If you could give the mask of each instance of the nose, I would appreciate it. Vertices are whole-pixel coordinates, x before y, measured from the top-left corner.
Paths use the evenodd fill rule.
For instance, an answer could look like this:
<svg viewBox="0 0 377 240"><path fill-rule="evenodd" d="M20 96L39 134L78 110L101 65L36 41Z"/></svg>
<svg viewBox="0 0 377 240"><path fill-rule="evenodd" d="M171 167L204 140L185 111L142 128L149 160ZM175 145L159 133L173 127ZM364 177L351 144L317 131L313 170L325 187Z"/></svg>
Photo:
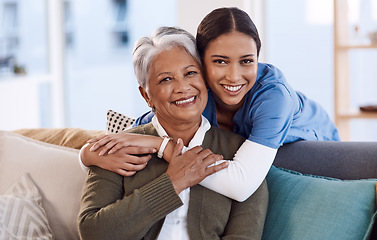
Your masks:
<svg viewBox="0 0 377 240"><path fill-rule="evenodd" d="M235 82L239 81L242 77L240 66L237 64L232 64L230 65L229 66L228 71L226 75L226 79L231 82Z"/></svg>
<svg viewBox="0 0 377 240"><path fill-rule="evenodd" d="M181 77L176 80L178 81L175 81L175 85L174 88L175 92L180 93L184 93L190 90L191 89L191 85L189 80L184 78L185 77Z"/></svg>

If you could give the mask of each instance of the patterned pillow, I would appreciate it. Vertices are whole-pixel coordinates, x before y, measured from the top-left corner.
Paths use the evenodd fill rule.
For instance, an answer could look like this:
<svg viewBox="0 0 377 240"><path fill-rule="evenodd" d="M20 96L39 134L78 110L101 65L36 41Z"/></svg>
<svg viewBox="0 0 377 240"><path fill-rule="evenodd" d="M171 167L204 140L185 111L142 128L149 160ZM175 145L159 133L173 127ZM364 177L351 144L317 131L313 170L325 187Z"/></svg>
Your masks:
<svg viewBox="0 0 377 240"><path fill-rule="evenodd" d="M6 193L6 195L0 196L0 239L52 239L52 234L45 211L42 206L42 199L38 190L34 184L29 174L25 173Z"/></svg>
<svg viewBox="0 0 377 240"><path fill-rule="evenodd" d="M121 131L123 131L131 127L132 125L135 121L135 119L124 115L120 113L116 112L112 110L108 110L107 115L107 125L106 129L108 134L117 133Z"/></svg>

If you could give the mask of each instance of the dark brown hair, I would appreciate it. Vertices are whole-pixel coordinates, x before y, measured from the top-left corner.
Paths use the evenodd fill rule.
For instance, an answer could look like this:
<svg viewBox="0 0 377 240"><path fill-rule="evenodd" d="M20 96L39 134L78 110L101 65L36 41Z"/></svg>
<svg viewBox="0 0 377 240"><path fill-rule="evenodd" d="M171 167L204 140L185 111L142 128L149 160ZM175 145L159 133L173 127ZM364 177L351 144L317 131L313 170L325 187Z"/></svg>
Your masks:
<svg viewBox="0 0 377 240"><path fill-rule="evenodd" d="M247 13L237 8L218 8L209 13L201 22L198 27L196 36L197 46L199 53L201 59L203 60L204 54L210 42L222 35L230 33L233 31L237 31L245 34L253 38L256 43L257 49L257 55L259 56L260 49L261 47L261 43L257 29L255 25Z"/></svg>

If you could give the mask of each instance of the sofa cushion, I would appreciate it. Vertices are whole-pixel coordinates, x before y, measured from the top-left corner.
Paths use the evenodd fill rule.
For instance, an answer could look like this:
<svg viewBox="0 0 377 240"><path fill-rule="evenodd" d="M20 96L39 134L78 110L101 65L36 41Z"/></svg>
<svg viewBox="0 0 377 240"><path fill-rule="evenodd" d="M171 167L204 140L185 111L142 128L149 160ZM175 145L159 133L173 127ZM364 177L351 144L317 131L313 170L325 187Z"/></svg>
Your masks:
<svg viewBox="0 0 377 240"><path fill-rule="evenodd" d="M6 195L0 196L0 239L42 239L47 240L52 239L52 234L45 211L42 205L42 199L38 190L34 184L29 174L24 174L6 193Z"/></svg>
<svg viewBox="0 0 377 240"><path fill-rule="evenodd" d="M367 239L372 227L376 209L376 180L341 180L309 175L304 175L293 171L272 167L267 176L267 181L270 195L269 206L263 236L263 240L279 240L296 239L315 240L319 239L324 240L342 240Z"/></svg>
<svg viewBox="0 0 377 240"><path fill-rule="evenodd" d="M77 221L77 217L79 210L82 187L86 174L81 168L79 163L78 156L79 150L50 144L31 139L17 134L5 131L0 131L0 194L4 194L5 191L25 173L29 173L35 184L38 188L42 197L42 203L46 212L53 233L57 239L78 239Z"/></svg>

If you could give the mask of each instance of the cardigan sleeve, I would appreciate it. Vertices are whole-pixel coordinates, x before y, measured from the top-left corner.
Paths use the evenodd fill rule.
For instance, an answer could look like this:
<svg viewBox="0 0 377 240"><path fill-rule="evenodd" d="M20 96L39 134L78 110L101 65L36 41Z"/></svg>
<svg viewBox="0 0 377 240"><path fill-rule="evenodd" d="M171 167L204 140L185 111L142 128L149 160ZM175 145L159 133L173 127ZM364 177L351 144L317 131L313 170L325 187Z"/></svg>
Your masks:
<svg viewBox="0 0 377 240"><path fill-rule="evenodd" d="M265 219L267 214L268 204L268 190L266 181L263 182L254 194L245 201L243 202L232 201L232 206L229 218L224 234L221 239L224 240L260 240L262 237Z"/></svg>
<svg viewBox="0 0 377 240"><path fill-rule="evenodd" d="M123 182L123 177L115 173L96 167L91 167L84 187L80 212L78 219L79 230L81 239L89 239L93 240L98 239L141 239L152 227L156 223L163 218L169 213L182 205L180 198L176 193L171 183L170 179L165 173L143 186L135 190L130 194L126 196L124 193Z"/></svg>

